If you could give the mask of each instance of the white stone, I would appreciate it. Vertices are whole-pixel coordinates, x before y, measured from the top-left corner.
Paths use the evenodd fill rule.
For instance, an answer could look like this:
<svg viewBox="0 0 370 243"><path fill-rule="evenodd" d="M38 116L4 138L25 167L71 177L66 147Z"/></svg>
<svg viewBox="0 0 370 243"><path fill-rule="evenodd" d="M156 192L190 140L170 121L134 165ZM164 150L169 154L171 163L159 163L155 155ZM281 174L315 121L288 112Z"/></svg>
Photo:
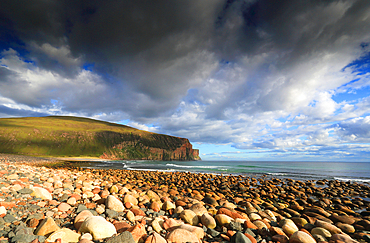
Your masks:
<svg viewBox="0 0 370 243"><path fill-rule="evenodd" d="M105 208L101 205L98 205L96 209L94 210L99 214L103 214L105 212Z"/></svg>
<svg viewBox="0 0 370 243"><path fill-rule="evenodd" d="M124 200L124 203L127 203L128 202L132 204L133 205L137 205L138 203L138 201L133 195L127 194L124 196L123 202Z"/></svg>
<svg viewBox="0 0 370 243"><path fill-rule="evenodd" d="M113 210L117 212L123 212L123 211L125 208L120 200L115 197L111 195L109 195L106 199L106 207L109 209Z"/></svg>
<svg viewBox="0 0 370 243"><path fill-rule="evenodd" d="M63 228L61 229L56 231L49 236L46 240L46 242L54 242L58 239L61 239L61 243L78 242L81 235L67 228Z"/></svg>
<svg viewBox="0 0 370 243"><path fill-rule="evenodd" d="M82 239L87 240L88 240L92 241L93 239L92 235L89 233L84 233L80 238L80 240L84 240Z"/></svg>
<svg viewBox="0 0 370 243"><path fill-rule="evenodd" d="M129 210L126 215L127 220L129 220L131 222L135 222L135 216L133 212Z"/></svg>
<svg viewBox="0 0 370 243"><path fill-rule="evenodd" d="M5 207L3 206L1 206L0 209L0 215L8 213L7 212L7 211Z"/></svg>
<svg viewBox="0 0 370 243"><path fill-rule="evenodd" d="M164 220L158 217L154 219L151 224L152 224L153 229L158 233L159 233L163 230L162 225L163 227Z"/></svg>
<svg viewBox="0 0 370 243"><path fill-rule="evenodd" d="M84 233L89 233L93 236L94 240L98 240L110 237L115 234L117 233L115 228L113 224L104 219L103 217L99 216L92 216L87 218L86 218L84 222L82 224L79 230L79 232Z"/></svg>
<svg viewBox="0 0 370 243"><path fill-rule="evenodd" d="M35 197L47 200L52 200L52 196L49 191L43 188L39 187L34 187L32 188L33 192L31 195L31 196L35 196Z"/></svg>
<svg viewBox="0 0 370 243"><path fill-rule="evenodd" d="M77 201L75 197L70 197L67 201L68 204L73 206L76 205Z"/></svg>
<svg viewBox="0 0 370 243"><path fill-rule="evenodd" d="M97 194L95 194L92 199L93 202L94 200L94 202L99 200L102 198Z"/></svg>
<svg viewBox="0 0 370 243"><path fill-rule="evenodd" d="M162 209L166 211L171 209L175 209L176 208L175 204L174 204L170 201L165 201L162 206Z"/></svg>
<svg viewBox="0 0 370 243"><path fill-rule="evenodd" d="M22 186L18 184L14 184L16 185L12 186L12 190L17 191L21 190L22 188Z"/></svg>

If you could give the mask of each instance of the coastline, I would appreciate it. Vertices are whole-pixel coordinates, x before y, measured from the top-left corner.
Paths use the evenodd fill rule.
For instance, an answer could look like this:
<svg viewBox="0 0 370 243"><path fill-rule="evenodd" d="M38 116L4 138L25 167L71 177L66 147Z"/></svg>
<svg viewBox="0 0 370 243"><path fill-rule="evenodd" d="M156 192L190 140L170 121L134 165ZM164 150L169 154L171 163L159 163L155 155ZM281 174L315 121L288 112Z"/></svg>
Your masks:
<svg viewBox="0 0 370 243"><path fill-rule="evenodd" d="M154 238L159 242L172 241L230 242L246 237L252 242L294 242L302 236L306 241L301 242L340 241L351 242L351 240L366 241L370 240L370 189L368 185L334 180L311 180L304 182L287 178L283 179L262 177L257 179L249 177L182 172L156 172L152 171L83 169L76 167L79 161L68 162L57 158L41 158L25 156L0 154L0 241L24 242L52 240L67 237L59 232L63 230L81 242L108 241L115 237L127 237L134 242L142 241L147 242ZM115 232L101 240L94 232L84 229L79 231L91 233L78 235L76 220L85 209L94 215L101 216L110 225L114 226ZM41 233L40 227L46 224L46 220L57 226L53 232ZM36 194L36 191L43 191L45 195ZM175 238L179 233L182 238Z"/></svg>

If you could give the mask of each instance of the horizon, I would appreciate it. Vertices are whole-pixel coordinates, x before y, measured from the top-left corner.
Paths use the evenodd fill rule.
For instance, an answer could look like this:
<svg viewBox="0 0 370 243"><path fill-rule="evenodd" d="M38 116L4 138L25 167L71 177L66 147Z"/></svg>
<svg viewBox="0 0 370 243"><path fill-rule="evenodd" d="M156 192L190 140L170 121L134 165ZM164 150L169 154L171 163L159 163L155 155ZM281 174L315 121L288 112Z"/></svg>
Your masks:
<svg viewBox="0 0 370 243"><path fill-rule="evenodd" d="M139 129L188 139L204 161L246 161L369 162L370 154L370 32L370 2L358 0L348 1L331 0L323 2L318 0L303 3L293 0L273 2L267 0L245 1L207 0L199 2L194 0L160 1L154 3L97 1L85 3L70 1L26 2L20 7L16 1L6 0L0 2L0 112L0 118L58 116L78 116L129 126Z"/></svg>

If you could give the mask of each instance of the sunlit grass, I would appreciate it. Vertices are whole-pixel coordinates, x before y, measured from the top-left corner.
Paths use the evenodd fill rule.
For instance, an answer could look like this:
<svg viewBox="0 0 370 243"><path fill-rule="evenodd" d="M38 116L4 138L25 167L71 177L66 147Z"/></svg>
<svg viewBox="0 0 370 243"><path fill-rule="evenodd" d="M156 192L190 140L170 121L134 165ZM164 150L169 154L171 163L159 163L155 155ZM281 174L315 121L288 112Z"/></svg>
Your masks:
<svg viewBox="0 0 370 243"><path fill-rule="evenodd" d="M184 143L184 139L175 137L151 133L122 125L85 118L73 117L29 117L25 118L0 118L0 153L20 154L38 156L63 157L98 157L105 153L116 153L128 159L142 158L146 156L150 158L150 153L147 148L149 147L169 150L173 150L179 147Z"/></svg>

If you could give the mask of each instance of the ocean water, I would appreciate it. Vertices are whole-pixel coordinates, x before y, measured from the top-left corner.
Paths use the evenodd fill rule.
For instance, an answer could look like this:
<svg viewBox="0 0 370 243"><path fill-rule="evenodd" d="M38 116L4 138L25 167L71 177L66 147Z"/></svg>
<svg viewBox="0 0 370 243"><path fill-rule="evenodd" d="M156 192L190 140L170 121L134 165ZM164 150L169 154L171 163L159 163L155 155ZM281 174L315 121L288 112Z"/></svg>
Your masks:
<svg viewBox="0 0 370 243"><path fill-rule="evenodd" d="M110 169L136 170L163 171L172 172L177 171L199 173L209 173L231 175L240 175L254 177L259 177L264 176L278 178L289 178L297 180L314 180L327 179L331 180L335 179L345 181L354 181L367 184L370 183L370 162L292 162L270 161L181 161L86 161L80 165L85 168Z"/></svg>

